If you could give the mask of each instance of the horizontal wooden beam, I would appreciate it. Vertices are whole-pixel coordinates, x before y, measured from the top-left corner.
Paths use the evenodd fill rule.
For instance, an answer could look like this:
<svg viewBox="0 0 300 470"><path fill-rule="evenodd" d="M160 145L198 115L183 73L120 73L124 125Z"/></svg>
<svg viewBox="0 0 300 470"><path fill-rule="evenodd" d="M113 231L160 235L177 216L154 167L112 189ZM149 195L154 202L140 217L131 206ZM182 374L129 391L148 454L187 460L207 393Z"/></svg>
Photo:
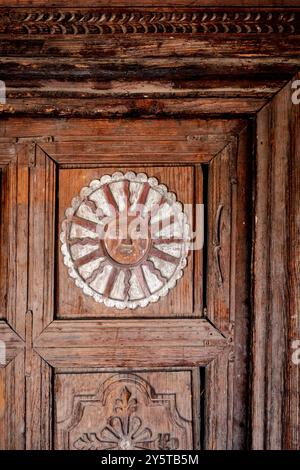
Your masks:
<svg viewBox="0 0 300 470"><path fill-rule="evenodd" d="M5 321L0 321L0 367L6 367L9 362L15 358L24 348L24 344L23 340L19 337Z"/></svg>
<svg viewBox="0 0 300 470"><path fill-rule="evenodd" d="M243 114L255 114L267 103L267 99L249 98L198 98L194 99L190 98L156 99L147 98L143 99L121 98L117 99L107 98L93 100L79 99L46 99L31 98L27 101L26 96L18 100L12 100L8 103L0 105L0 114L7 115L21 113L33 115L54 116L67 116L82 117L86 116L95 117L147 117L193 117L205 114L213 115L228 114L240 115Z"/></svg>
<svg viewBox="0 0 300 470"><path fill-rule="evenodd" d="M72 321L54 321L35 341L34 348L52 367L79 367L84 365L88 367L116 367L193 366L206 365L216 357L227 345L227 340L210 323L203 319L195 320L127 320L84 321L80 320Z"/></svg>
<svg viewBox="0 0 300 470"><path fill-rule="evenodd" d="M25 139L27 140L33 137L38 137L43 138L42 144L43 147L46 137L52 136L54 141L67 141L74 142L77 140L82 140L82 135L85 139L98 141L100 135L102 140L113 140L120 139L135 142L142 140L148 140L153 141L153 136L156 136L157 140L180 141L204 139L213 132L213 136L222 136L224 139L224 145L229 136L237 136L246 125L248 121L241 119L203 119L166 120L148 119L146 124L138 119L117 119L113 120L107 119L78 119L74 120L64 119L56 120L44 118L43 120L28 116L25 120L21 117L7 117L1 121L0 132L0 139Z"/></svg>
<svg viewBox="0 0 300 470"><path fill-rule="evenodd" d="M124 34L128 35L139 33L147 35L164 34L207 34L234 33L261 34L284 33L294 34L300 31L300 9L279 10L268 8L231 9L217 8L186 8L182 7L172 8L162 7L149 9L144 7L125 6L98 8L85 7L83 6L70 8L62 6L57 7L41 6L35 8L27 6L23 8L0 9L0 34L57 35L105 35Z"/></svg>
<svg viewBox="0 0 300 470"><path fill-rule="evenodd" d="M148 163L154 160L161 164L184 164L207 163L229 143L233 141L234 137L215 134L211 134L207 136L196 134L188 134L180 139L174 140L165 135L164 138L151 140L151 147L148 139L142 140L141 136L136 141L122 135L119 139L109 140L94 140L90 142L85 141L57 142L41 143L40 146L42 150L54 160L61 165L74 164L74 155L76 155L76 162L84 164L107 164L111 165L115 163L134 164Z"/></svg>

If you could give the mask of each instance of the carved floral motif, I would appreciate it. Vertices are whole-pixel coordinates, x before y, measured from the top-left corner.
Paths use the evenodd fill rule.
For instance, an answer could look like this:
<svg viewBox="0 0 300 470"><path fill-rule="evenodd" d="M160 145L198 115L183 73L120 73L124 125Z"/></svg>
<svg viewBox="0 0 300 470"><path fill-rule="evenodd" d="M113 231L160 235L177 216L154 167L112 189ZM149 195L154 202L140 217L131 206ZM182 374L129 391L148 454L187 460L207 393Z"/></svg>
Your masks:
<svg viewBox="0 0 300 470"><path fill-rule="evenodd" d="M84 450L119 450L144 449L161 450L192 449L192 421L181 415L179 410L177 399L183 404L178 395L180 387L175 387L174 392L169 390L165 393L157 393L153 385L159 380L151 375L147 379L135 373L118 373L109 376L102 382L97 389L88 394L75 392L85 390L85 385L81 386L76 378L71 394L68 386L63 390L64 399L58 402L56 418L56 440L58 448ZM67 395L70 406L65 407L63 403ZM185 412L189 413L190 404L186 404ZM149 379L154 383L149 383Z"/></svg>
<svg viewBox="0 0 300 470"><path fill-rule="evenodd" d="M83 433L73 444L74 448L80 450L124 450L145 449L174 450L178 448L179 442L177 438L172 438L169 433L158 433L155 437L149 426L144 426L141 418L135 414L138 408L138 403L136 399L132 398L132 394L129 389L125 386L122 390L120 398L116 400L114 408L116 415L108 417L106 426L98 432L91 432Z"/></svg>

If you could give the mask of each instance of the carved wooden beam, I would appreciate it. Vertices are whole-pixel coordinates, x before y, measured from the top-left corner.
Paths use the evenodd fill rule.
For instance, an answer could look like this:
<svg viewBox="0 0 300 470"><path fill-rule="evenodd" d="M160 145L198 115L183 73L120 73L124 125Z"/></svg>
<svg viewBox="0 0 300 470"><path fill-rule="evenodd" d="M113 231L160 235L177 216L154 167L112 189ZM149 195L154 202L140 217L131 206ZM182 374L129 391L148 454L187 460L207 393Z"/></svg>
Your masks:
<svg viewBox="0 0 300 470"><path fill-rule="evenodd" d="M300 32L300 13L298 9L293 10L249 9L243 10L236 8L231 10L216 8L188 8L168 9L163 7L158 9L131 8L31 8L2 9L0 13L0 34L30 35L93 35L128 34L140 33L145 34L209 34L213 33L250 34L265 34L278 33L295 34Z"/></svg>

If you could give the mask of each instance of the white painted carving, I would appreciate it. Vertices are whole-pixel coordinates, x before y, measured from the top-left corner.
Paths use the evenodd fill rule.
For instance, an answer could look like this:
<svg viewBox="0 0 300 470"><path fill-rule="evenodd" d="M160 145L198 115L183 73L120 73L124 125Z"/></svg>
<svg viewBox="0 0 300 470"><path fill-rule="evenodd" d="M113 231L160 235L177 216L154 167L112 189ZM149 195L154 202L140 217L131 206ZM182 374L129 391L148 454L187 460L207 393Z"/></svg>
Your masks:
<svg viewBox="0 0 300 470"><path fill-rule="evenodd" d="M91 296L97 302L103 302L106 306L120 309L141 307L145 307L151 302L156 302L174 288L186 265L190 241L190 228L183 210L182 204L178 202L174 193L169 192L165 185L159 184L158 180L143 173L137 174L130 172L125 173L117 172L112 175L104 175L98 180L93 180L88 187L82 189L79 196L72 200L71 207L66 210L60 238L62 243L61 249L70 275L85 294Z"/></svg>

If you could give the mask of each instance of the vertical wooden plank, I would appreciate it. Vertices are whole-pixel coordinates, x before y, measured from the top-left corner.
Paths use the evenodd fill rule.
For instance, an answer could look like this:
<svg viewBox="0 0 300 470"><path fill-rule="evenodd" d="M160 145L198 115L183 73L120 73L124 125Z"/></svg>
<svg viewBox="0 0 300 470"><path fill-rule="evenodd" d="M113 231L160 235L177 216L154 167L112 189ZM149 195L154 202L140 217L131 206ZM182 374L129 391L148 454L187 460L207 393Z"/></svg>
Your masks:
<svg viewBox="0 0 300 470"><path fill-rule="evenodd" d="M55 163L36 145L35 152L35 165L30 171L30 214L29 218L30 222L29 239L30 260L29 267L29 299L28 304L33 313L33 338L36 338L42 331L53 319L54 291L54 239L55 235L54 231L55 217Z"/></svg>
<svg viewBox="0 0 300 470"><path fill-rule="evenodd" d="M228 380L229 376L228 372L229 364L229 352L226 350L207 366L205 377L205 388L206 392L205 407L205 449L214 450L223 450L230 449L230 444L228 447L228 424L231 425L228 421L231 406L230 401L230 397L228 394Z"/></svg>
<svg viewBox="0 0 300 470"><path fill-rule="evenodd" d="M236 175L231 175L232 160L235 161L237 155L233 155L233 150L231 145L227 145L210 163L209 167L208 188L209 186L208 203L208 254L207 261L208 265L207 270L207 314L209 319L213 322L215 326L225 334L229 332L230 328L230 279L231 257L232 231L234 234L236 229L235 222L232 218L233 210L231 196L231 177Z"/></svg>
<svg viewBox="0 0 300 470"><path fill-rule="evenodd" d="M51 397L52 391L52 369L37 353L32 352L31 365L30 373L27 369L26 384L26 450L50 450L52 446L52 434L51 430L52 414L52 401Z"/></svg>
<svg viewBox="0 0 300 470"><path fill-rule="evenodd" d="M194 251L194 315L198 317L203 315L203 247L196 248L198 249ZM194 182L195 186L194 190L195 204L199 205L203 204L203 175L201 165L196 165L194 171ZM194 211L194 226L193 230L197 237L201 238L198 232L204 230L205 228L199 225L201 221L197 219L198 214L200 213L198 208L197 212Z"/></svg>
<svg viewBox="0 0 300 470"><path fill-rule="evenodd" d="M191 371L192 386L191 384L193 407L192 413L193 435L193 450L197 450L201 448L201 418L202 420L201 413L201 408L200 404L201 396L200 398L201 385L200 368L196 368Z"/></svg>
<svg viewBox="0 0 300 470"><path fill-rule="evenodd" d="M51 433L51 382L52 372L51 368L33 349L34 340L53 319L54 271L54 234L55 212L55 164L36 144L33 164L30 171L29 252L30 256L29 265L29 282L28 305L30 309L27 316L26 341L26 395L27 399L26 414L26 449L51 449Z"/></svg>
<svg viewBox="0 0 300 470"><path fill-rule="evenodd" d="M21 144L16 146L16 158L9 163L7 170L7 196L9 203L7 225L8 223L8 258L7 262L8 270L7 314L7 321L23 339L25 335L25 314L27 307L27 270L28 238L28 149L26 145Z"/></svg>
<svg viewBox="0 0 300 470"><path fill-rule="evenodd" d="M241 131L238 137L225 147L221 153L216 156L210 164L209 171L208 232L208 255L207 314L210 320L228 339L228 348L223 357L218 357L207 368L207 380L211 389L208 393L207 408L207 424L208 428L206 445L215 449L242 449L246 447L247 433L247 410L249 375L249 339L251 251L248 244L251 234L251 155L247 127Z"/></svg>
<svg viewBox="0 0 300 470"><path fill-rule="evenodd" d="M265 421L266 399L265 391L266 381L265 377L266 367L266 353L267 319L269 307L268 302L268 281L269 269L268 265L269 251L269 239L267 235L269 231L269 203L268 190L270 183L269 169L271 150L269 143L270 135L269 120L270 106L266 106L257 116L256 167L255 192L255 215L253 265L253 305L254 313L253 318L252 341L253 366L252 377L252 392L251 396L252 404L252 448L258 450L263 450L265 441Z"/></svg>
<svg viewBox="0 0 300 470"><path fill-rule="evenodd" d="M24 360L24 355L22 351L17 357L7 365L4 369L0 369L0 449L5 450L21 450L25 448L25 429L24 425L25 405Z"/></svg>
<svg viewBox="0 0 300 470"><path fill-rule="evenodd" d="M289 237L288 250L289 248L288 281L289 303L288 330L288 339L287 343L288 347L286 375L285 381L286 387L286 401L285 406L286 426L283 445L285 449L299 450L300 446L300 366L293 358L293 354L298 357L295 350L295 344L300 344L300 276L300 207L299 203L300 181L300 104L293 106L290 101L290 148L288 209ZM300 73L294 78L300 81Z"/></svg>
<svg viewBox="0 0 300 470"><path fill-rule="evenodd" d="M5 429L5 420L6 402L5 398L6 392L5 373L5 369L4 368L0 368L0 450L4 450L6 446L5 437L6 436Z"/></svg>
<svg viewBox="0 0 300 470"><path fill-rule="evenodd" d="M226 336L231 336L232 330L231 318L233 314L230 305L231 297L230 292L232 253L232 245L236 228L236 222L233 218L234 211L233 207L232 194L231 177L236 178L235 164L236 160L236 150L230 143L210 162L208 182L208 229L207 286L207 314L210 321ZM232 364L228 364L231 350L227 349L222 355L217 357L206 369L206 376L205 380L207 396L206 403L206 428L205 445L207 449L217 450L232 449L233 400L232 387L233 376L232 371Z"/></svg>
<svg viewBox="0 0 300 470"><path fill-rule="evenodd" d="M252 144L250 138L251 127L247 126L238 135L237 150L236 177L231 178L233 217L236 227L236 233L232 235L231 249L232 253L230 292L231 299L230 304L231 339L233 339L234 349L229 357L232 376L231 384L232 388L233 411L232 422L232 449L246 449L248 442L248 420L250 373L250 329L251 307L251 247L252 225L252 175L253 157Z"/></svg>
<svg viewBox="0 0 300 470"><path fill-rule="evenodd" d="M266 448L275 450L284 448L299 449L299 366L292 363L292 341L300 338L299 319L299 264L298 247L299 229L297 220L299 185L299 110L291 101L291 82L258 114L257 125L256 215L254 262L254 309L253 354L252 447L256 449Z"/></svg>

